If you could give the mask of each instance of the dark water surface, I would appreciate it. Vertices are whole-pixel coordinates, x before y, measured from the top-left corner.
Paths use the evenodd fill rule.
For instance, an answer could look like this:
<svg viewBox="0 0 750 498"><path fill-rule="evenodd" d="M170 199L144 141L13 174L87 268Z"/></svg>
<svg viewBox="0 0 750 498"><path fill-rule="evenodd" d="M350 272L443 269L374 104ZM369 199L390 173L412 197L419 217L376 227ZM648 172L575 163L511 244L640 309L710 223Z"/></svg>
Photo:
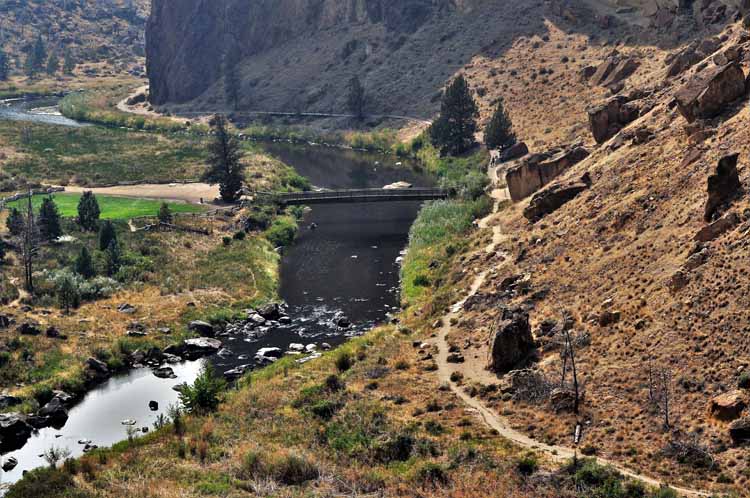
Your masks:
<svg viewBox="0 0 750 498"><path fill-rule="evenodd" d="M286 351L291 343L319 348L325 343L335 346L383 321L398 308L399 267L396 261L407 242L409 229L420 207L420 202L326 205L316 206L305 215L296 244L286 250L282 260L280 293L287 306L286 313L292 321L285 325L275 323L254 329L249 333L241 329L222 337L226 355L209 358L221 373L241 365L255 367L261 364L253 358L260 348L277 347ZM172 365L178 378L166 380L155 377L149 369L142 369L114 378L87 394L82 401L70 410L68 421L62 429L45 429L34 435L22 449L8 454L4 458L15 457L20 463L12 472L0 473L2 483L16 482L23 472L44 465L41 453L52 446L68 448L74 457L83 454L83 439L99 446L108 446L126 438L126 428L121 421L132 418L138 427L151 427L159 413L164 413L169 405L177 402L177 394L172 388L178 383L194 381L202 362L187 362L180 365ZM398 181L406 181L417 186L430 186L429 180L403 165L397 167L395 158L336 149L283 144L264 144L267 151L293 167L317 187L332 188L379 188ZM349 318L353 326L344 328L336 325L341 317ZM159 402L159 412L150 411L147 404L152 400ZM0 119L9 119L0 110Z"/></svg>

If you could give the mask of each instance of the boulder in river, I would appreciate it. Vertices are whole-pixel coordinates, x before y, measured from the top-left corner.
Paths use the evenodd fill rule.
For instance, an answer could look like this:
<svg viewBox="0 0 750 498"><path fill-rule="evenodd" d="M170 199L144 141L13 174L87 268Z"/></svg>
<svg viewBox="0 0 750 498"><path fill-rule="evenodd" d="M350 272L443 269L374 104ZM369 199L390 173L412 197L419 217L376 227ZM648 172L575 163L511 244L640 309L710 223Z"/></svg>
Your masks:
<svg viewBox="0 0 750 498"><path fill-rule="evenodd" d="M26 419L23 415L16 413L5 413L0 415L0 451L6 452L15 450L21 448L26 442L34 430L32 426L27 423Z"/></svg>
<svg viewBox="0 0 750 498"><path fill-rule="evenodd" d="M229 381L233 381L238 379L242 377L249 369L251 365L241 365L233 369L225 371L223 375L224 375L225 379Z"/></svg>
<svg viewBox="0 0 750 498"><path fill-rule="evenodd" d="M21 404L22 400L20 398L10 395L4 394L0 396L0 409L8 408L16 405Z"/></svg>
<svg viewBox="0 0 750 498"><path fill-rule="evenodd" d="M46 425L58 427L63 425L68 420L68 413L63 402L60 398L56 397L46 404L37 412L37 416L43 419Z"/></svg>
<svg viewBox="0 0 750 498"><path fill-rule="evenodd" d="M157 401L151 400L149 403L149 409L152 411L158 411L159 407L159 403Z"/></svg>
<svg viewBox="0 0 750 498"><path fill-rule="evenodd" d="M205 337L199 337L201 338L187 339L181 343L168 346L164 351L165 354L174 355L189 360L194 360L217 353L222 348L222 342L216 339Z"/></svg>
<svg viewBox="0 0 750 498"><path fill-rule="evenodd" d="M280 348L274 347L268 347L259 349L255 357L258 361L265 363L273 362L277 360L283 356L283 352Z"/></svg>
<svg viewBox="0 0 750 498"><path fill-rule="evenodd" d="M90 383L97 383L102 382L110 377L110 371L105 363L93 357L87 360L84 366L84 375L86 380Z"/></svg>
<svg viewBox="0 0 750 498"><path fill-rule="evenodd" d="M5 472L9 472L13 470L18 464L18 460L14 457L9 458L3 462L2 466L2 470Z"/></svg>
<svg viewBox="0 0 750 498"><path fill-rule="evenodd" d="M266 320L270 320L274 321L279 320L282 314L281 306L277 303L272 303L258 309L257 313Z"/></svg>
<svg viewBox="0 0 750 498"><path fill-rule="evenodd" d="M166 379L172 379L177 378L172 368L167 366L153 369L153 373L156 377Z"/></svg>

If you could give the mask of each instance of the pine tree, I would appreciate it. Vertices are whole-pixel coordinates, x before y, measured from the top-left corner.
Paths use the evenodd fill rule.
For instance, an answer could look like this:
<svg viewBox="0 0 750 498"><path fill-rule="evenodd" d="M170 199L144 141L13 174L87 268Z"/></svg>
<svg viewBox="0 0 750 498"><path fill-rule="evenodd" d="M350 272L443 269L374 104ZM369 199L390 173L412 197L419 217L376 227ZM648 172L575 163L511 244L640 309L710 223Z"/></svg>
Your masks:
<svg viewBox="0 0 750 498"><path fill-rule="evenodd" d="M75 261L74 267L74 271L78 274L87 279L93 277L95 274L95 272L91 255L88 249L84 245Z"/></svg>
<svg viewBox="0 0 750 498"><path fill-rule="evenodd" d="M64 55L63 70L64 74L68 75L72 75L74 71L77 64L70 50L66 48Z"/></svg>
<svg viewBox="0 0 750 498"><path fill-rule="evenodd" d="M238 141L228 130L228 122L224 116L218 115L211 120L211 126L213 130L213 140L209 145L209 166L202 179L211 184L219 184L221 197L226 202L234 202L240 198L245 167L241 161L242 155Z"/></svg>
<svg viewBox="0 0 750 498"><path fill-rule="evenodd" d="M4 241L0 240L0 266L3 263L6 255L7 249L7 247Z"/></svg>
<svg viewBox="0 0 750 498"><path fill-rule="evenodd" d="M83 194L78 203L78 222L83 230L91 231L95 231L97 228L100 215L100 209L95 196L90 190L83 193Z"/></svg>
<svg viewBox="0 0 750 498"><path fill-rule="evenodd" d="M22 215L20 211L16 208L12 208L6 221L6 225L9 231L12 236L19 236L22 234L24 226L24 220Z"/></svg>
<svg viewBox="0 0 750 498"><path fill-rule="evenodd" d="M356 119L361 121L364 117L366 104L367 99L365 89L358 76L354 76L350 81L348 87L348 93L347 104L350 111L356 118Z"/></svg>
<svg viewBox="0 0 750 498"><path fill-rule="evenodd" d="M477 128L478 107L471 94L469 86L465 78L460 74L447 88L443 97L440 116L431 126L429 132L431 140L434 146L439 148L442 155L459 155L469 150L476 144L475 135Z"/></svg>
<svg viewBox="0 0 750 498"><path fill-rule="evenodd" d="M113 239L110 243L105 252L105 263L108 276L112 277L118 272L121 266L121 261L122 257L120 247L116 239Z"/></svg>
<svg viewBox="0 0 750 498"><path fill-rule="evenodd" d="M53 51L49 56L47 60L46 69L46 73L51 76L57 73L59 69L60 65L59 57L58 57L57 53Z"/></svg>
<svg viewBox="0 0 750 498"><path fill-rule="evenodd" d="M60 237L63 233L61 225L61 218L56 204L51 196L44 199L43 200L39 211L38 222L40 233L43 239L49 242L53 241Z"/></svg>
<svg viewBox="0 0 750 498"><path fill-rule="evenodd" d="M31 51L27 56L25 66L25 70L28 77L35 77L43 69L47 59L46 47L40 34L31 50Z"/></svg>
<svg viewBox="0 0 750 498"><path fill-rule="evenodd" d="M100 227L98 242L99 242L99 251L105 251L109 247L112 241L117 241L117 237L116 230L113 223L108 220Z"/></svg>
<svg viewBox="0 0 750 498"><path fill-rule="evenodd" d="M10 61L8 55L2 50L0 50L0 81L7 81L10 75Z"/></svg>
<svg viewBox="0 0 750 498"><path fill-rule="evenodd" d="M173 220L173 215L169 206L165 201L161 206L157 216L160 223L168 224L172 224Z"/></svg>
<svg viewBox="0 0 750 498"><path fill-rule="evenodd" d="M501 97L498 102L492 117L485 130L485 143L488 149L492 150L497 149L504 149L515 144L517 140L510 117L504 107L503 99Z"/></svg>

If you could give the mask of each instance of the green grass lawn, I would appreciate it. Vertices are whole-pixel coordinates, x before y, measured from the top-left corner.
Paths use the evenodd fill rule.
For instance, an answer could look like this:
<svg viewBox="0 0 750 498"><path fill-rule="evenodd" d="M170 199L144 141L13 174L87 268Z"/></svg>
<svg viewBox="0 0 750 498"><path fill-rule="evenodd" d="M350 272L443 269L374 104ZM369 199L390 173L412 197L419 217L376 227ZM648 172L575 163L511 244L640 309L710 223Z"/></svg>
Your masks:
<svg viewBox="0 0 750 498"><path fill-rule="evenodd" d="M100 207L102 219L127 219L144 216L156 216L163 201L97 195L96 197ZM53 197L62 217L72 218L77 216L77 207L81 194L71 193L54 194ZM204 207L185 203L168 203L173 213L194 213L203 211ZM38 209L45 196L38 195L33 198L33 206ZM9 207L22 207L26 201L18 201L8 204Z"/></svg>

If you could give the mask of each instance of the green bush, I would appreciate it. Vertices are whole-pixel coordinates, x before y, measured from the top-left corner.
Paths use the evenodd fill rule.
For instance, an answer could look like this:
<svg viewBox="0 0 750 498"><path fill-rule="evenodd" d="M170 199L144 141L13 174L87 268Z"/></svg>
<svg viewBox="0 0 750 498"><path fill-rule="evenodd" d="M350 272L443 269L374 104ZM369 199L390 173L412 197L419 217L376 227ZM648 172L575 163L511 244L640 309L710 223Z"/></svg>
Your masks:
<svg viewBox="0 0 750 498"><path fill-rule="evenodd" d="M71 475L60 470L48 468L40 468L27 473L24 478L16 483L10 488L5 496L7 498L32 498L49 497L72 498L86 498L92 496L81 490L76 490L75 484Z"/></svg>
<svg viewBox="0 0 750 498"><path fill-rule="evenodd" d="M190 413L205 414L216 410L220 403L222 394L226 387L226 383L224 379L217 376L211 364L207 361L202 367L200 372L194 383L183 387L178 396L186 411Z"/></svg>
<svg viewBox="0 0 750 498"><path fill-rule="evenodd" d="M436 463L428 462L420 466L417 470L415 476L416 481L425 486L446 486L449 482L449 477L445 469L442 465Z"/></svg>
<svg viewBox="0 0 750 498"><path fill-rule="evenodd" d="M350 369L353 363L352 359L351 354L345 351L341 351L337 356L335 360L335 365L339 372L344 372Z"/></svg>
<svg viewBox="0 0 750 498"><path fill-rule="evenodd" d="M241 472L242 476L254 479L260 479L271 478L286 485L299 485L311 480L318 479L319 471L316 465L303 456L291 453L287 453L279 455L270 455L251 450L245 455Z"/></svg>
<svg viewBox="0 0 750 498"><path fill-rule="evenodd" d="M532 453L526 453L519 458L516 465L518 470L522 475L527 476L534 474L538 468L538 459L536 455Z"/></svg>
<svg viewBox="0 0 750 498"><path fill-rule="evenodd" d="M266 230L265 235L266 239L275 247L285 247L291 245L296 236L298 228L296 220L291 216L280 216L274 220L270 227Z"/></svg>

